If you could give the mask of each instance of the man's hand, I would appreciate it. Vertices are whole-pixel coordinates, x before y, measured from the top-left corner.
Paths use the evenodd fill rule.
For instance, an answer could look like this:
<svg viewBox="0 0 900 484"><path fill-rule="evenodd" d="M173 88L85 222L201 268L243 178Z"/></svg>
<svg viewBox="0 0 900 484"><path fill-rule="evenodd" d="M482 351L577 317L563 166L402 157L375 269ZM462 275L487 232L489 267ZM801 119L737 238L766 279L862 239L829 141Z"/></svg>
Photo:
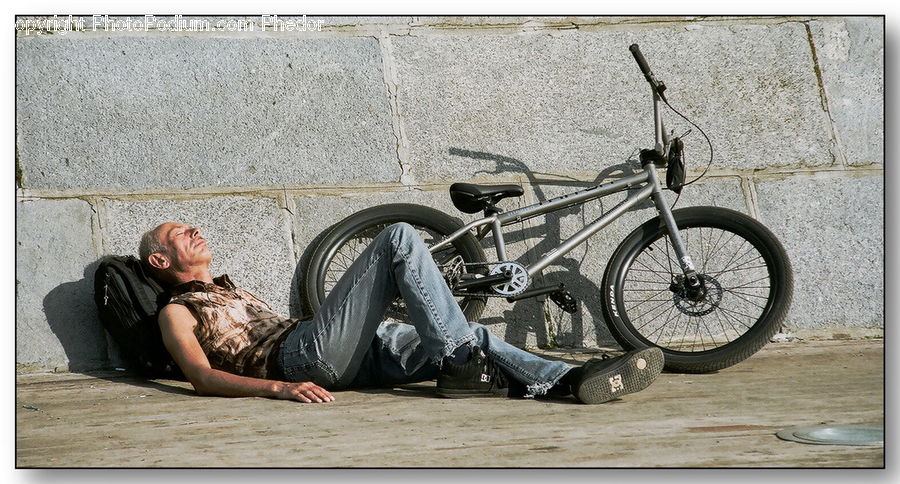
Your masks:
<svg viewBox="0 0 900 484"><path fill-rule="evenodd" d="M283 382L282 387L279 392L278 398L290 400L296 400L306 403L325 403L334 401L335 399L327 390L311 382L298 382L294 383L288 382Z"/></svg>

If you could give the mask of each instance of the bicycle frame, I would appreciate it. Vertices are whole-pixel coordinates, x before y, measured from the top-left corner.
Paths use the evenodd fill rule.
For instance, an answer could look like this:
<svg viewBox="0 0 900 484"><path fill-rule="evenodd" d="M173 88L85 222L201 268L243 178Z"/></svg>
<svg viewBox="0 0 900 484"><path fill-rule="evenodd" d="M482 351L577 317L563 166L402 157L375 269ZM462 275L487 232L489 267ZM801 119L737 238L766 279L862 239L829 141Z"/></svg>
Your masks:
<svg viewBox="0 0 900 484"><path fill-rule="evenodd" d="M639 203L651 198L666 228L682 271L689 277L696 273L692 260L686 250L671 211L662 196L662 189L654 161L644 162L641 172L622 179L558 197L514 210L486 216L467 224L430 248L432 253L444 248L466 233L476 228L489 226L493 236L498 262L507 261L502 226L523 222L528 219L587 202L641 185L640 190L627 196L624 200L573 235L533 263L525 267L530 278L562 257ZM665 131L660 110L660 96L653 90L654 129L656 141L655 149L665 160L670 147L670 140Z"/></svg>

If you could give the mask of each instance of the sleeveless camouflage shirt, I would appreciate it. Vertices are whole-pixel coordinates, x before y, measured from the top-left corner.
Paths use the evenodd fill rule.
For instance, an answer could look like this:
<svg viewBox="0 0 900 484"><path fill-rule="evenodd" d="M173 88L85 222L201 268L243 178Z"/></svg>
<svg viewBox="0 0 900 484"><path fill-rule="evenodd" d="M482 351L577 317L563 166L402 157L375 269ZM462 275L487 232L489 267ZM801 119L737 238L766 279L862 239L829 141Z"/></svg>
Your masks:
<svg viewBox="0 0 900 484"><path fill-rule="evenodd" d="M277 372L274 357L278 346L296 324L298 320L283 317L273 312L267 304L252 294L235 286L226 274L213 279L214 285L197 280L177 285L169 291L173 296L169 302L183 305L189 308L199 321L193 332L213 368L240 375L261 378L272 378Z"/></svg>

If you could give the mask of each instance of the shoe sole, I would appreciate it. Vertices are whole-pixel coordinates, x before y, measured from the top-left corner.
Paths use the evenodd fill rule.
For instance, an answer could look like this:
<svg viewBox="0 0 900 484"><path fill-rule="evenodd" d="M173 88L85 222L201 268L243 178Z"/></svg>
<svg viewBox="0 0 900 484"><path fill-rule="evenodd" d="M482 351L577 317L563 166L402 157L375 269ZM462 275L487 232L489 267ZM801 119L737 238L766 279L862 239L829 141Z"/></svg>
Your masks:
<svg viewBox="0 0 900 484"><path fill-rule="evenodd" d="M585 379L575 391L576 398L583 403L590 404L604 403L622 396L642 390L649 386L662 371L664 364L664 357L662 351L656 347L650 347L626 353L626 358L612 366Z"/></svg>
<svg viewBox="0 0 900 484"><path fill-rule="evenodd" d="M444 389L438 388L437 395L446 398L477 398L482 397L489 398L503 397L507 396L507 390L506 388L488 391L481 391L465 389L461 389L457 390L453 389Z"/></svg>

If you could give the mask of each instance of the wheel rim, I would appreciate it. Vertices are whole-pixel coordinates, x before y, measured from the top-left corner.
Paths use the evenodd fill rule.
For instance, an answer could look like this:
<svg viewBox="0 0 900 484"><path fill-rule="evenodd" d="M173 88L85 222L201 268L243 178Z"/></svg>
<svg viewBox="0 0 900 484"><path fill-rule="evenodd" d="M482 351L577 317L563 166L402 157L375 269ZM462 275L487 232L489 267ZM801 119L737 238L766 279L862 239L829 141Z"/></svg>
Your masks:
<svg viewBox="0 0 900 484"><path fill-rule="evenodd" d="M617 288L616 303L621 318L646 345L654 345L676 354L697 354L717 351L749 335L772 309L774 289L771 260L761 243L738 233L727 227L685 225L679 230L705 288L702 296L689 296L677 282L677 276L682 276L675 254L665 231L661 231L643 242L626 258Z"/></svg>
<svg viewBox="0 0 900 484"><path fill-rule="evenodd" d="M356 230L350 230L347 235L336 242L325 256L325 261L321 266L318 276L321 283L318 287L319 305L323 301L350 266L371 243L378 234L397 221L391 220L376 223ZM426 245L430 246L441 240L445 236L434 229L418 224L407 222L414 227L422 238ZM407 314L404 302L398 297L387 311L385 318L400 321L408 321ZM455 246L451 245L447 248L441 250L433 255L439 266L459 253ZM465 309L466 298L456 297L460 306Z"/></svg>

